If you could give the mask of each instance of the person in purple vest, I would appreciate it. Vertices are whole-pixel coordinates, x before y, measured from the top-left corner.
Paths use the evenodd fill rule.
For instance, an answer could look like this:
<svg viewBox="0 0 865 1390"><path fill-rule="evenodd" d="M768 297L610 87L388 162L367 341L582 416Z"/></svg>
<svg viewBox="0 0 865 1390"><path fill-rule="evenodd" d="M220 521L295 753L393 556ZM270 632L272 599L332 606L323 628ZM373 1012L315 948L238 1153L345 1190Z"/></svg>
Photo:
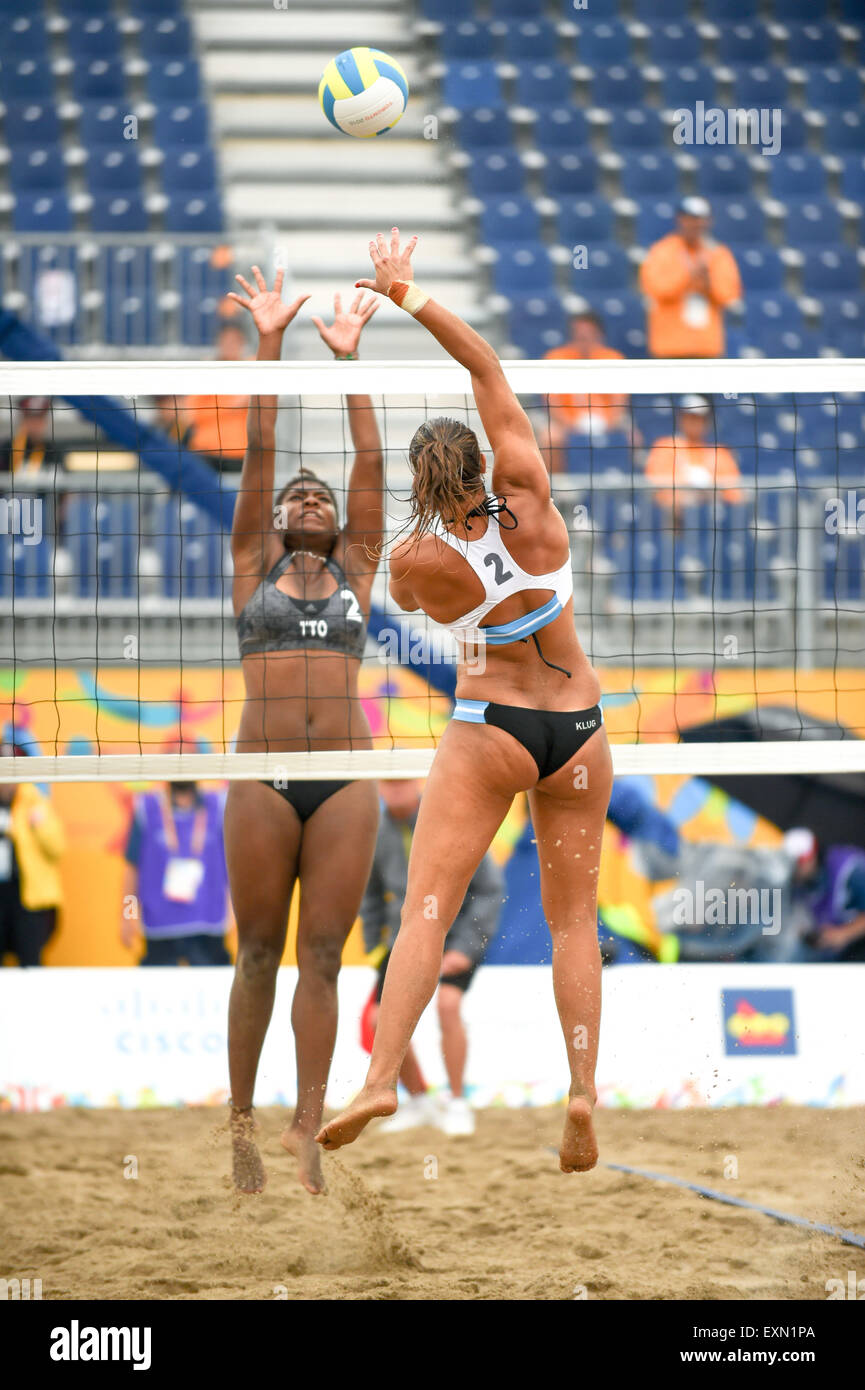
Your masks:
<svg viewBox="0 0 865 1390"><path fill-rule="evenodd" d="M223 838L224 792L202 791L195 782L172 782L159 790L137 796L125 853L121 939L126 948L133 948L139 934L145 937L146 951L139 964L147 966L176 965L183 962L197 966L228 965L232 962L224 942L228 912L228 884Z"/></svg>
<svg viewBox="0 0 865 1390"><path fill-rule="evenodd" d="M795 828L785 835L785 846L796 862L796 877L802 887L814 925L812 939L821 959L865 962L865 850L852 845L834 844L821 851L813 832L805 828Z"/></svg>

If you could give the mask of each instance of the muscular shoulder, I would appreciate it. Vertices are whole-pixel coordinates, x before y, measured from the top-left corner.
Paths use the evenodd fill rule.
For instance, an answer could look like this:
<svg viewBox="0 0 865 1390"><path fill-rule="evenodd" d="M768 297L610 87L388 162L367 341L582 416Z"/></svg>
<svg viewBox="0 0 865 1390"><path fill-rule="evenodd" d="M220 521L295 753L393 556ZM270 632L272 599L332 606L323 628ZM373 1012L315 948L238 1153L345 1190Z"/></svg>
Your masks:
<svg viewBox="0 0 865 1390"><path fill-rule="evenodd" d="M443 553L446 547L432 535L427 534L420 537L409 537L395 547L390 556L390 568L392 576L398 579L406 577L412 572L423 571L430 571L440 568Z"/></svg>

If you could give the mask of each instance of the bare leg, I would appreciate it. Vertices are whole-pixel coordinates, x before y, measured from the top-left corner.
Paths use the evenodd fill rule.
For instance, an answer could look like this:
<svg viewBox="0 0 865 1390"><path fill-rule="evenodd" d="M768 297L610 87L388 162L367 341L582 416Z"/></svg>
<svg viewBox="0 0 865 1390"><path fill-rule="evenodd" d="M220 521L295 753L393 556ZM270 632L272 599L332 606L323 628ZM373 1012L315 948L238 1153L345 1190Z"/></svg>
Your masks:
<svg viewBox="0 0 865 1390"><path fill-rule="evenodd" d="M233 782L229 788L225 818L225 846L231 896L238 929L238 952L229 1005L228 1045L230 1082L233 1102L231 1125L235 1187L242 1193L261 1192L266 1176L253 1137L252 1101L258 1062L273 1009L277 972L284 948L301 826L295 813L275 791L256 782Z"/></svg>
<svg viewBox="0 0 865 1390"><path fill-rule="evenodd" d="M462 1096L468 1040L461 1012L464 991L453 984L441 983L438 990L437 1003L441 1035L442 1053L451 1093L454 1098ZM443 957L441 971L443 976L461 973L471 967L471 959L462 952L446 950Z"/></svg>
<svg viewBox="0 0 865 1390"><path fill-rule="evenodd" d="M426 1094L428 1087L415 1053L413 1046L410 1044L406 1052L399 1075L399 1080L410 1096L418 1096ZM377 1025L378 1005L372 1013L370 1021L373 1033L374 1034Z"/></svg>
<svg viewBox="0 0 865 1390"><path fill-rule="evenodd" d="M566 1047L570 1072L570 1097L559 1161L563 1172L582 1171L595 1166L598 1154L591 1116L596 1099L594 1076L597 1057L601 999L601 963L597 937L597 887L602 835L612 782L612 765L605 730L598 730L570 763L528 795L537 840L544 911L552 939L554 992Z"/></svg>
<svg viewBox="0 0 865 1390"><path fill-rule="evenodd" d="M297 1158L300 1183L313 1195L324 1191L320 1151L313 1139L321 1123L326 1087L337 1031L337 984L343 946L357 916L374 854L378 820L378 801L374 783L357 781L328 798L305 823L300 860L301 903L297 947L299 974L292 1007L292 1020L297 1056L298 1098L293 1119L282 1135L282 1145Z"/></svg>
<svg viewBox="0 0 865 1390"><path fill-rule="evenodd" d="M444 939L457 914L470 881L517 791L532 785L538 772L533 759L509 735L493 727L451 723L443 736L423 795L410 855L407 892L401 924L388 966L368 1076L361 1094L335 1119L322 1128L316 1138L325 1148L334 1149L353 1141L372 1117L393 1114L397 1106L396 1085L403 1059L418 1021L436 989L440 973ZM460 784L459 799L452 792L457 780ZM473 769L471 777L464 776L466 767Z"/></svg>

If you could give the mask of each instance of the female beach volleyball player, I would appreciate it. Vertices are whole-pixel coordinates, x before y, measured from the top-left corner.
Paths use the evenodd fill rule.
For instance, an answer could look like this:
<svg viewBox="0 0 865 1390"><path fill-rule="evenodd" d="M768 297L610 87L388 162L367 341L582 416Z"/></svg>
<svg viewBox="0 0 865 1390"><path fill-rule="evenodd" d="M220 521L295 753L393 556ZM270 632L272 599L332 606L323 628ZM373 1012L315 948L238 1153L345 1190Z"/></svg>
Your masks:
<svg viewBox="0 0 865 1390"><path fill-rule="evenodd" d="M371 1118L395 1112L397 1075L412 1033L438 982L443 943L473 874L518 791L526 790L538 847L543 907L553 942L553 985L570 1067L570 1097L559 1157L563 1171L588 1170L598 1161L592 1119L600 1002L600 961L596 922L597 878L604 821L612 784L611 758L602 719L599 682L577 640L572 609L572 575L567 528L551 499L549 480L527 417L508 385L496 353L473 329L413 285L411 259L416 237L401 251L396 228L388 246L381 234L369 245L376 278L358 283L386 295L414 316L471 375L475 400L493 451L492 494L484 488L485 462L474 433L461 422L437 418L421 424L410 444L413 531L391 555L390 593L404 611L423 610L469 644L480 627L485 662L460 662L454 715L438 747L421 804L411 851L403 915L386 976L368 1077L358 1098L316 1136L327 1150L352 1142Z"/></svg>
<svg viewBox="0 0 865 1390"><path fill-rule="evenodd" d="M383 454L370 397L347 396L349 425L355 454L350 476L345 524L340 530L335 498L326 484L304 469L273 498L277 397L252 397L248 420L248 441L232 528L233 596L246 693L236 745L238 752L371 748L370 730L358 696L358 672L364 649L370 596L383 524ZM278 776L273 782L233 781L226 800L225 843L231 895L238 928L238 953L229 1009L229 1058L234 1179L240 1192L260 1192L266 1178L253 1136L252 1102L257 1066L271 1013L295 880L302 884L297 949L299 976L292 1007L297 1063L298 1102L281 1142L297 1159L300 1182L312 1194L323 1190L319 1151L315 1145L337 1025L337 980L343 944L356 917L372 863L378 823L377 787L369 781L290 782ZM237 276L246 296L230 296L251 313L259 334L258 361L278 361L284 330L308 295L287 306L281 302L282 271L269 291L259 268L252 268L258 290ZM346 313L336 296L333 325L314 319L323 340L339 359L355 356L362 329L377 307L376 301L359 293Z"/></svg>

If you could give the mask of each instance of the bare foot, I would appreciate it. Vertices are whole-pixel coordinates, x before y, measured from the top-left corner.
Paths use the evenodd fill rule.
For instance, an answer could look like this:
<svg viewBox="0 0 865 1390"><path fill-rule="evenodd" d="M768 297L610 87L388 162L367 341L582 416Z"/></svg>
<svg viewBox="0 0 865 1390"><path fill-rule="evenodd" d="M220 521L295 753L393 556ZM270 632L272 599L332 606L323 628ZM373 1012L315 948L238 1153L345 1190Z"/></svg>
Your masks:
<svg viewBox="0 0 865 1390"><path fill-rule="evenodd" d="M238 1110L231 1108L230 1128L233 1158L233 1179L236 1190L240 1193L250 1195L262 1192L266 1181L266 1176L257 1147L253 1137L258 1127L250 1109Z"/></svg>
<svg viewBox="0 0 865 1390"><path fill-rule="evenodd" d="M316 1142L328 1150L334 1150L354 1141L372 1118L391 1115L397 1110L397 1098L395 1089L386 1088L373 1090L364 1088L350 1105L335 1118L324 1125L316 1136Z"/></svg>
<svg viewBox="0 0 865 1390"><path fill-rule="evenodd" d="M321 1168L320 1152L313 1136L293 1125L287 1127L281 1136L281 1145L297 1159L298 1178L302 1186L313 1195L326 1193L326 1187Z"/></svg>
<svg viewBox="0 0 865 1390"><path fill-rule="evenodd" d="M560 1167L563 1172L588 1171L596 1165L598 1158L598 1147L593 1126L591 1103L587 1097L577 1095L569 1100L560 1153Z"/></svg>

